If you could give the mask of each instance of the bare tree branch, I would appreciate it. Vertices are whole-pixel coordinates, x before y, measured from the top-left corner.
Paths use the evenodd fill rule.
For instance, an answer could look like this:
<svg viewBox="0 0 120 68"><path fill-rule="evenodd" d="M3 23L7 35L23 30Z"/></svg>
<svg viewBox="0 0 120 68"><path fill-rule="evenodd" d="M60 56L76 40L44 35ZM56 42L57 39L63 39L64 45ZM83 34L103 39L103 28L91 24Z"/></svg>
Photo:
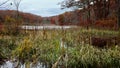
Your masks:
<svg viewBox="0 0 120 68"><path fill-rule="evenodd" d="M13 0L15 6L18 11L19 9L19 7L22 0Z"/></svg>
<svg viewBox="0 0 120 68"><path fill-rule="evenodd" d="M5 4L9 1L11 0L7 0L2 3L0 5L1 6Z"/></svg>

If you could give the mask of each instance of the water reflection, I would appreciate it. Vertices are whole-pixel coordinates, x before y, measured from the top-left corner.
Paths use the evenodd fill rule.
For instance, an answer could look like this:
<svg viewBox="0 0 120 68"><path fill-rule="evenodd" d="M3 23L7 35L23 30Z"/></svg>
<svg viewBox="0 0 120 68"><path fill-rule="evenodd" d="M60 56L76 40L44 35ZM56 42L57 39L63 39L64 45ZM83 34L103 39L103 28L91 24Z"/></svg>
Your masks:
<svg viewBox="0 0 120 68"><path fill-rule="evenodd" d="M76 28L78 26L55 26L57 25L49 26L31 26L25 25L20 28L25 29L33 30L36 29L36 30L47 29L62 29L63 27L63 29Z"/></svg>
<svg viewBox="0 0 120 68"><path fill-rule="evenodd" d="M33 68L49 68L48 65L46 65L42 63L32 64L31 62L29 65L23 64L20 63L18 67L18 63L16 62L13 63L12 61L7 61L2 65L1 64L0 68L28 68L26 67Z"/></svg>
<svg viewBox="0 0 120 68"><path fill-rule="evenodd" d="M0 67L3 68L15 68L13 63L11 61L7 61Z"/></svg>

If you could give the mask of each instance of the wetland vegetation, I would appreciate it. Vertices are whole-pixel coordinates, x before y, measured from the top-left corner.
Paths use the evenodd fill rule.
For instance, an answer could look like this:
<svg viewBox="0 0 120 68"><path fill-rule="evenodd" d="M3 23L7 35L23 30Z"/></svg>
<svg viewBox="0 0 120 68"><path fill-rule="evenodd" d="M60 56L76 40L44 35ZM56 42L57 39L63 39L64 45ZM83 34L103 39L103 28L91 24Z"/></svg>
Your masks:
<svg viewBox="0 0 120 68"><path fill-rule="evenodd" d="M113 36L111 37L118 36L119 32L117 31L106 30L90 29L88 30L84 28L76 28L74 29L70 28L72 29L62 30L44 30L34 31L28 31L24 34L21 34L17 36L9 35L1 36L0 39L0 44L1 46L0 51L0 55L2 59L7 60L11 60L14 62L13 60L16 59L18 63L19 61L18 67L20 63L21 64L26 64L27 67L28 65L29 67L30 63L36 64L39 63L43 63L43 64L48 66L48 68L49 68L53 67L57 62L56 66L62 68L91 68L89 67L96 68L104 68L108 67L113 68L119 68L120 66L120 46L112 44L107 46L104 45L102 48L98 46L92 46L91 43L91 37L108 37Z"/></svg>

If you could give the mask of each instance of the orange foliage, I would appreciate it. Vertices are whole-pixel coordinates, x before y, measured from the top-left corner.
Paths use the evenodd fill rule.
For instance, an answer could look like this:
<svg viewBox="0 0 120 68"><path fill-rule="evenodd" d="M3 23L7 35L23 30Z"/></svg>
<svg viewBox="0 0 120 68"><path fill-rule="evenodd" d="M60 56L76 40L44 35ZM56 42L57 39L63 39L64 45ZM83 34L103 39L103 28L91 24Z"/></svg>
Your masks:
<svg viewBox="0 0 120 68"><path fill-rule="evenodd" d="M64 25L64 23L65 19L63 14L62 14L58 16L59 25L62 25L60 26Z"/></svg>
<svg viewBox="0 0 120 68"><path fill-rule="evenodd" d="M2 29L2 24L0 22L0 32Z"/></svg>
<svg viewBox="0 0 120 68"><path fill-rule="evenodd" d="M39 16L33 14L20 12L19 13L20 16L19 16L21 20L22 18L23 22L28 24L29 23L41 23L42 19L42 18L43 17ZM3 24L5 21L5 17L8 16L13 17L11 18L16 18L16 11L14 10L0 10L0 18L2 21Z"/></svg>
<svg viewBox="0 0 120 68"><path fill-rule="evenodd" d="M95 22L95 26L99 28L101 27L104 28L110 28L117 29L117 20L114 20L110 19L108 20L98 20Z"/></svg>
<svg viewBox="0 0 120 68"><path fill-rule="evenodd" d="M56 24L55 19L53 18L50 19L51 23L52 24Z"/></svg>

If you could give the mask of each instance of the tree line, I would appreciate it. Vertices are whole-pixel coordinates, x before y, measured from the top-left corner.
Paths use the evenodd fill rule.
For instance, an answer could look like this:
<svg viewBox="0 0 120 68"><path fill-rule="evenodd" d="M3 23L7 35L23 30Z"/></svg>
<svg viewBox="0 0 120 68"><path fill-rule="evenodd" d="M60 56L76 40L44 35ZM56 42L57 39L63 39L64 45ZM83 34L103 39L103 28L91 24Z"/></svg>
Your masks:
<svg viewBox="0 0 120 68"><path fill-rule="evenodd" d="M85 25L87 24L91 26L94 26L99 25L97 26L103 25L102 27L110 26L111 27L113 25L118 28L120 27L120 1L118 0L64 0L64 1L60 3L62 8L63 9L70 8L76 11L72 12L73 13L64 13L63 15L59 15L58 17L61 23L63 23L67 20L66 19L64 20L62 20L66 17L64 16L68 16L67 19L68 19L69 17L69 21L67 21L67 23L70 22L72 22L73 24L73 20L75 24L76 21L78 24L85 24ZM71 17L72 21L70 20L70 16ZM71 16L69 15L73 15ZM63 19L62 18L63 16Z"/></svg>

